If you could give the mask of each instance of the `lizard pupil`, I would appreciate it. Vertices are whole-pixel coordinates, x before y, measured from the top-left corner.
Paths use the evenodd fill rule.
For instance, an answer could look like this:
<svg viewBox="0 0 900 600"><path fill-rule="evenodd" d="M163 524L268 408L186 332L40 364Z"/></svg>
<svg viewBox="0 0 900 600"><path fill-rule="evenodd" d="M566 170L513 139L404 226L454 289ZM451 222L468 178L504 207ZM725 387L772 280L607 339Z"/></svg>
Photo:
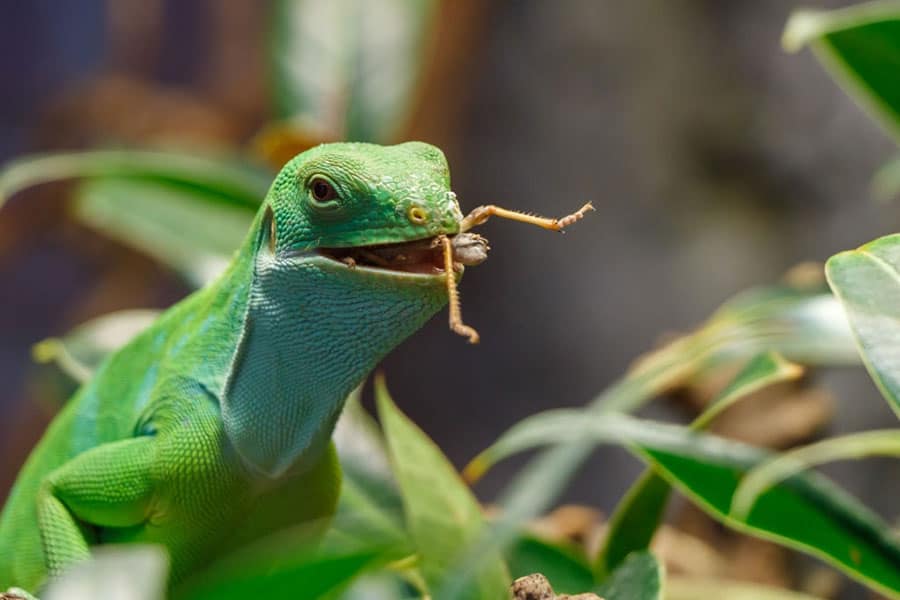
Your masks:
<svg viewBox="0 0 900 600"><path fill-rule="evenodd" d="M336 198L337 194L332 185L328 182L321 178L317 178L312 181L311 186L314 198L321 203Z"/></svg>

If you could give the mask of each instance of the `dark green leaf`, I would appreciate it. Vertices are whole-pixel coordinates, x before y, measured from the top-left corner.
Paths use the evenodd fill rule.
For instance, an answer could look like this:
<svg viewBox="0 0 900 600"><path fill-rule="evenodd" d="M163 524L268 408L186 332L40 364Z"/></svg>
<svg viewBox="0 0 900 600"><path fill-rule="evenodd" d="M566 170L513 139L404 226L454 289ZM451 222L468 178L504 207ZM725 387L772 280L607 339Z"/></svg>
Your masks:
<svg viewBox="0 0 900 600"><path fill-rule="evenodd" d="M547 577L556 592L574 594L593 589L594 579L589 566L582 553L563 545L549 542L527 534L519 538L507 551L505 555L513 579L534 573L540 573Z"/></svg>
<svg viewBox="0 0 900 600"><path fill-rule="evenodd" d="M308 556L299 558L291 553L274 566L270 561L253 564L240 563L229 564L228 568L216 569L179 590L173 597L180 600L246 600L250 598L288 598L300 600L317 600L337 594L363 572L378 563L378 553L374 551L358 551L344 554Z"/></svg>
<svg viewBox="0 0 900 600"><path fill-rule="evenodd" d="M650 469L643 473L622 499L610 519L606 540L594 563L595 572L601 580L621 563L630 553L647 549L664 516L664 512L670 493L670 485ZM751 359L710 405L691 425L692 430L704 429L717 415L742 398L769 385L798 377L803 372L799 366L787 362L775 353L765 353Z"/></svg>
<svg viewBox="0 0 900 600"><path fill-rule="evenodd" d="M696 433L686 428L636 419L624 415L608 414L587 418L584 411L556 410L535 415L517 424L479 457L482 468L505 456L568 436L623 444L636 452L672 485L713 516L730 527L792 547L819 557L882 593L900 598L900 545L888 525L851 497L815 472L796 475L761 495L745 520L730 514L732 500L738 485L746 473L772 455L752 447L713 436Z"/></svg>
<svg viewBox="0 0 900 600"><path fill-rule="evenodd" d="M588 405L591 419L618 411L633 411L664 391L685 383L708 369L743 363L757 353L773 350L804 364L857 364L859 359L847 321L840 304L825 290L823 285L783 285L751 289L728 301L699 329L644 357L626 375L603 392ZM491 526L491 530L471 552L473 565L481 553L491 549L503 548L514 540L524 522L535 517L550 505L567 483L577 467L591 452L592 444L574 435L560 433L556 446L538 456L518 473L501 498L504 512ZM482 464L474 460L464 472L469 482L480 478Z"/></svg>
<svg viewBox="0 0 900 600"><path fill-rule="evenodd" d="M797 50L808 43L835 79L891 133L900 141L900 79L896 75L900 65L900 3L876 1L831 11L803 10L794 13L789 20L784 35L784 45L789 50Z"/></svg>

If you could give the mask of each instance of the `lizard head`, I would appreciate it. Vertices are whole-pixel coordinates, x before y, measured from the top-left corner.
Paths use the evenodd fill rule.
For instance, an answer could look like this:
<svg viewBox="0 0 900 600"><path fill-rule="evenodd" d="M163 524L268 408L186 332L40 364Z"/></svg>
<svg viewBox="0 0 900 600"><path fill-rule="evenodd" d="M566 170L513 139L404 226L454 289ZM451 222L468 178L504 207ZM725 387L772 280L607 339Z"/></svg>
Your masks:
<svg viewBox="0 0 900 600"><path fill-rule="evenodd" d="M275 255L300 256L334 272L355 271L344 275L362 278L388 278L394 280L439 279L444 275L440 248L427 243L440 234L457 234L462 216L455 194L451 190L448 164L442 152L436 147L420 142L409 142L393 146L356 143L323 144L298 155L285 166L275 180L267 202L266 242Z"/></svg>
<svg viewBox="0 0 900 600"><path fill-rule="evenodd" d="M289 469L303 470L322 453L346 397L388 352L419 328L449 301L440 249L431 246L432 238L458 232L461 213L450 187L447 162L439 149L416 142L387 147L354 143L327 144L306 151L289 162L277 176L261 209L250 237L253 272L245 333L223 398L222 417L226 433L244 462L256 471L275 478Z"/></svg>

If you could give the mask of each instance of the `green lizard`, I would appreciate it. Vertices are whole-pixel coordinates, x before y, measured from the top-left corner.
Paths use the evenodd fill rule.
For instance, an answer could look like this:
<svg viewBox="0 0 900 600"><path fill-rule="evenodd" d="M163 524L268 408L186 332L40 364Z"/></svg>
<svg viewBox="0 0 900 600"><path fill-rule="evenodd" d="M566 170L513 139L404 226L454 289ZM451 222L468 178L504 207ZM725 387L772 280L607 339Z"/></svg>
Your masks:
<svg viewBox="0 0 900 600"><path fill-rule="evenodd" d="M441 150L418 141L387 147L354 143L321 145L291 160L276 178L244 242L225 272L215 281L169 309L153 325L108 358L55 419L23 467L0 517L0 590L13 586L34 591L72 564L88 558L93 544L132 542L159 543L168 549L173 583L230 549L302 521L325 523L334 510L340 487L340 469L329 437L347 396L388 352L425 323L451 299L451 325L477 342L477 334L460 321L454 286L463 266L483 261L487 247L483 239L458 235L492 215L510 216L556 230L581 217L585 209L560 221L512 214L495 207L481 207L464 219L450 186L448 166Z"/></svg>

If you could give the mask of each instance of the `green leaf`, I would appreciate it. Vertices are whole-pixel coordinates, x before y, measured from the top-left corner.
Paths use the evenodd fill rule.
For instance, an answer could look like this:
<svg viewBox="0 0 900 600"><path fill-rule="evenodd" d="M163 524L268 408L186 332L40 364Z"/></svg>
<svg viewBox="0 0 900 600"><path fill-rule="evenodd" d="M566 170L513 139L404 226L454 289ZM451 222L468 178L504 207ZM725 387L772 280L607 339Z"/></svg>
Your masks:
<svg viewBox="0 0 900 600"><path fill-rule="evenodd" d="M337 448L344 476L353 480L380 504L398 513L402 512L402 500L392 473L386 444L381 431L374 419L363 406L360 400L361 389L357 388L349 396L339 418L332 437Z"/></svg>
<svg viewBox="0 0 900 600"><path fill-rule="evenodd" d="M234 252L246 236L255 213L247 205L223 202L221 197L200 188L188 188L161 182L107 177L92 180L79 186L76 195L75 213L80 220L108 236L147 254L184 275L193 285L200 287L222 272Z"/></svg>
<svg viewBox="0 0 900 600"><path fill-rule="evenodd" d="M745 518L751 511L755 502L764 491L797 473L825 463L841 460L858 459L873 456L900 457L900 428L887 430L872 430L828 439L786 452L774 457L751 470L742 481L734 496L731 513L738 518Z"/></svg>
<svg viewBox="0 0 900 600"><path fill-rule="evenodd" d="M564 545L550 542L529 534L525 534L518 538L514 544L506 551L505 555L513 580L537 572L547 577L556 592L574 594L581 593L594 587L593 575L582 553Z"/></svg>
<svg viewBox="0 0 900 600"><path fill-rule="evenodd" d="M826 265L826 272L830 285L844 307L855 335L863 361L870 375L893 410L900 416L900 322L900 242L900 233L878 239L855 250L841 253L831 258Z"/></svg>
<svg viewBox="0 0 900 600"><path fill-rule="evenodd" d="M300 600L317 600L335 595L351 584L356 577L379 563L378 551L363 550L344 554L305 556L287 552L276 565L271 560L261 561L249 557L244 561L229 562L227 567L215 568L178 589L173 596L176 600L245 600L249 598L288 598Z"/></svg>
<svg viewBox="0 0 900 600"><path fill-rule="evenodd" d="M118 600L163 600L168 572L168 563L165 551L161 547L145 545L99 547L93 550L91 559L72 568L59 578L51 581L40 597L44 600L95 600L99 598L114 598Z"/></svg>
<svg viewBox="0 0 900 600"><path fill-rule="evenodd" d="M385 433L394 473L402 493L408 529L419 554L421 572L435 599L452 598L505 598L510 580L505 566L498 554L492 553L481 556L479 572L473 579L460 583L460 589L442 594L442 585L457 574L449 571L464 549L483 531L483 519L479 504L440 450L428 437L397 409L387 392L383 379L376 380L376 400L379 416Z"/></svg>
<svg viewBox="0 0 900 600"><path fill-rule="evenodd" d="M159 311L147 309L135 309L114 312L85 322L63 336L58 338L49 338L35 344L32 350L33 359L41 363L55 363L66 374L80 384L89 380L100 364L107 355L121 347L153 323L159 315Z"/></svg>
<svg viewBox="0 0 900 600"><path fill-rule="evenodd" d="M436 0L331 0L327 2L312 0L278 0L274 8L270 53L276 111L280 118L293 120L300 129L319 131L322 139L346 139L356 141L388 142L396 138L412 105L415 89L422 66L428 31L435 15Z"/></svg>
<svg viewBox="0 0 900 600"><path fill-rule="evenodd" d="M405 530L402 500L391 473L385 443L375 421L366 411L360 401L361 388L357 388L351 393L339 418L333 437L341 463L343 479L337 511L332 525L326 535L325 546L332 542L341 544L340 548L356 547L377 541L392 552L392 560L398 560L414 552L411 541Z"/></svg>
<svg viewBox="0 0 900 600"><path fill-rule="evenodd" d="M662 392L687 382L709 369L741 364L760 352L772 350L803 364L829 365L858 364L859 359L845 315L839 302L825 289L823 285L783 285L755 288L742 293L727 302L699 329L643 357L628 373L593 400L588 407L592 418L619 411L624 412L635 410ZM523 523L541 513L557 497L581 462L590 454L593 444L574 435L560 434L558 445L540 454L520 470L500 499L505 512L492 523L490 532L471 551L467 564L475 565L482 552L504 548L515 539ZM481 477L483 464L473 460L464 472L470 482Z"/></svg>
<svg viewBox="0 0 900 600"><path fill-rule="evenodd" d="M900 140L900 79L895 75L900 67L900 3L893 1L876 1L831 11L805 10L795 12L788 21L782 42L788 51L795 51L806 45L810 46L835 80L898 140Z"/></svg>
<svg viewBox="0 0 900 600"><path fill-rule="evenodd" d="M647 551L630 554L625 560L610 576L599 589L598 593L606 600L661 600L663 588L663 567L655 557Z"/></svg>
<svg viewBox="0 0 900 600"><path fill-rule="evenodd" d="M814 473L798 474L762 494L745 519L730 514L732 500L739 483L746 473L770 457L768 453L747 445L691 431L685 428L614 414L596 415L588 418L583 410L553 410L527 418L512 428L476 459L485 467L506 456L569 436L601 442L613 442L625 445L643 459L670 483L716 519L735 529L797 549L818 557L882 593L900 599L900 545L887 524L828 480Z"/></svg>
<svg viewBox="0 0 900 600"><path fill-rule="evenodd" d="M656 531L662 522L671 491L669 483L651 469L647 469L629 489L620 501L610 519L605 541L594 562L593 568L598 580L602 581L608 577L611 572L621 564L630 553L647 549Z"/></svg>
<svg viewBox="0 0 900 600"><path fill-rule="evenodd" d="M373 545L377 545L382 555L390 560L399 560L413 554L415 550L402 522L402 516L382 504L355 480L347 477L342 483L341 494L335 516L321 544L322 548L332 552L364 549Z"/></svg>
<svg viewBox="0 0 900 600"><path fill-rule="evenodd" d="M703 579L671 576L666 578L665 587L665 600L694 600L712 598L719 600L821 600L810 595L762 585L718 579Z"/></svg>
<svg viewBox="0 0 900 600"><path fill-rule="evenodd" d="M620 502L610 519L606 540L594 563L594 571L601 580L614 569L632 552L646 549L663 519L670 492L669 484L649 468L632 486ZM789 363L775 353L765 353L751 359L710 405L691 425L692 430L703 430L720 413L739 400L767 386L799 377L803 370L793 363Z"/></svg>
<svg viewBox="0 0 900 600"><path fill-rule="evenodd" d="M254 210L265 196L272 179L271 174L232 159L226 159L193 153L127 150L101 150L69 153L60 153L25 156L5 165L0 171L0 206L10 197L23 189L39 184L68 179L110 177L128 178L167 183L218 197L221 201L240 205Z"/></svg>

